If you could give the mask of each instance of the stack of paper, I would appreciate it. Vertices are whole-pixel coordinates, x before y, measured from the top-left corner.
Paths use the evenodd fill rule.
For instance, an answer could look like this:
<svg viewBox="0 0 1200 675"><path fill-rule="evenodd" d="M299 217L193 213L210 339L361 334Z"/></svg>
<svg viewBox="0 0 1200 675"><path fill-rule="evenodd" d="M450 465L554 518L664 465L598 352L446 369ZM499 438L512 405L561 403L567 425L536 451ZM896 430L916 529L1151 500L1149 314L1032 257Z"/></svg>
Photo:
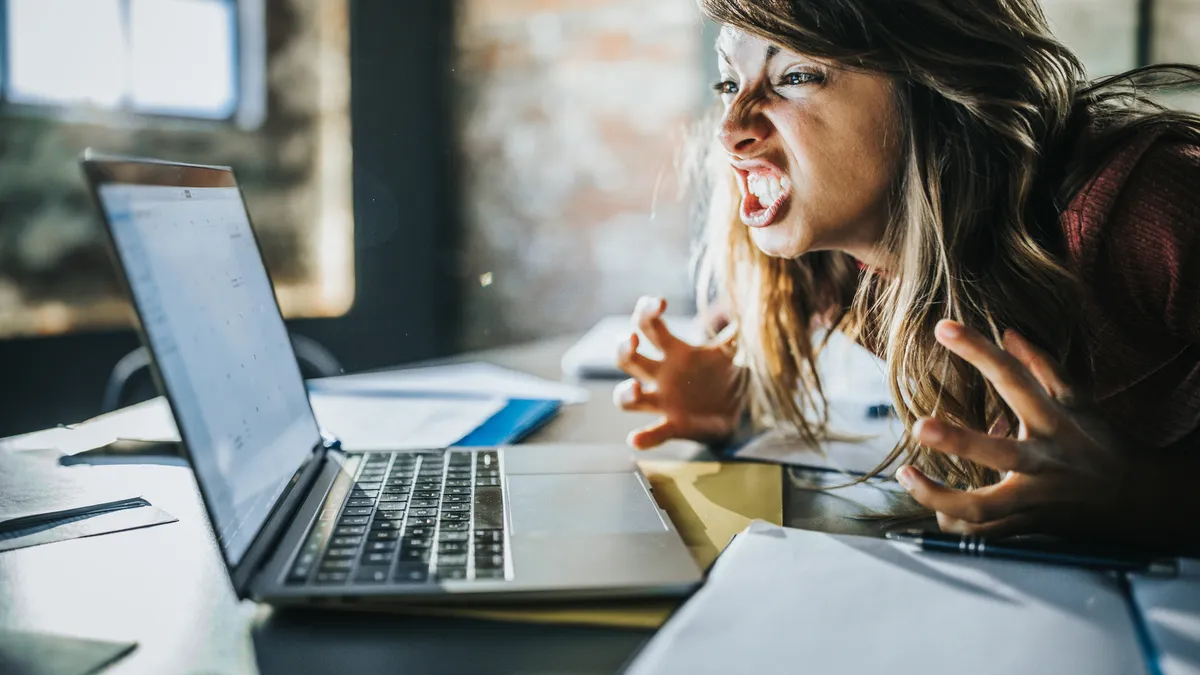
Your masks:
<svg viewBox="0 0 1200 675"><path fill-rule="evenodd" d="M1148 672L1129 608L1116 578L1101 573L1058 567L921 552L878 539L823 534L756 523L734 541L717 562L705 586L669 620L627 671L632 675L703 675L709 673L882 673L1004 675L1019 673L1087 673L1091 675L1134 675Z"/></svg>

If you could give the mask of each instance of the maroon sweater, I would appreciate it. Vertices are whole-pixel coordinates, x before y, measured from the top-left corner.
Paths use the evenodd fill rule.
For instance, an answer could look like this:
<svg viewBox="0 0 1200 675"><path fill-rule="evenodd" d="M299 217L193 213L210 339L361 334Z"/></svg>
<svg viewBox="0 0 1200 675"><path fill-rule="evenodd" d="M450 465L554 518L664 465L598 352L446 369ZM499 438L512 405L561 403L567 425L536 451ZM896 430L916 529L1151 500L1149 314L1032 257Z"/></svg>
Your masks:
<svg viewBox="0 0 1200 675"><path fill-rule="evenodd" d="M1071 360L1078 380L1092 380L1092 392L1101 410L1113 427L1141 448L1179 448L1200 443L1200 147L1149 134L1124 147L1077 195L1060 216L1070 266L1083 283L1086 339L1079 357ZM1090 378L1082 376L1081 368L1090 370Z"/></svg>

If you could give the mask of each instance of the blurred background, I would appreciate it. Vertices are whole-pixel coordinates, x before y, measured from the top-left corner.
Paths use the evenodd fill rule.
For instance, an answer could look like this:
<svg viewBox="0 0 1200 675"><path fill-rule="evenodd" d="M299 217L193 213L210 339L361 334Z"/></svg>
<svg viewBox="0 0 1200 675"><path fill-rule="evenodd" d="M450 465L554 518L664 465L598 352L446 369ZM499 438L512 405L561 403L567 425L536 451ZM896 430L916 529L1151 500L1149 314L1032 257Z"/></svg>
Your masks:
<svg viewBox="0 0 1200 675"><path fill-rule="evenodd" d="M324 345L349 371L405 363L464 351L581 332L604 315L628 312L641 293L663 294L681 313L691 309L689 261L697 224L678 167L689 129L712 102L714 27L702 21L691 0L110 0L0 0L0 375L7 400L0 401L0 436L72 422L97 414L112 365L138 344L76 160L83 149L231 166L237 171L291 330ZM1058 35L1081 54L1093 77L1160 61L1200 62L1200 0L1043 0ZM1195 97L1173 102L1200 110Z"/></svg>

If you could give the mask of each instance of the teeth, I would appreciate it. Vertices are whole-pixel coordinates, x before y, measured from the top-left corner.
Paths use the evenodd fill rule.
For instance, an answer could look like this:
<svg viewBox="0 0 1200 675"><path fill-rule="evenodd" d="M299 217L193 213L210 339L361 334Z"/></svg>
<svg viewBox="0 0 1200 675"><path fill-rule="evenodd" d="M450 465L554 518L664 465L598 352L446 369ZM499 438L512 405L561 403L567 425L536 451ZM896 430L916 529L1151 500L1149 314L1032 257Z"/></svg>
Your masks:
<svg viewBox="0 0 1200 675"><path fill-rule="evenodd" d="M776 202L783 194L790 182L787 178L779 179L773 176L762 174L751 174L748 178L748 189L762 204L768 206Z"/></svg>

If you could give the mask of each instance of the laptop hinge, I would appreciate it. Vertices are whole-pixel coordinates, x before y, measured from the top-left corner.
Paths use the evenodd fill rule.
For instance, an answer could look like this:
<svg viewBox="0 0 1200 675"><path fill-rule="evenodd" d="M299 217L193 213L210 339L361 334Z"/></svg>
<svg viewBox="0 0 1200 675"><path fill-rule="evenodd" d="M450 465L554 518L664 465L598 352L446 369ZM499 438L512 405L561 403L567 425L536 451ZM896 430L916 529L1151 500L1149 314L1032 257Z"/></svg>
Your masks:
<svg viewBox="0 0 1200 675"><path fill-rule="evenodd" d="M252 580L269 559L313 487L327 461L331 461L331 453L338 454L336 450L341 444L322 432L322 441L317 444L310 455L298 469L277 502L257 535L251 543L239 564L231 569L230 578L239 599L250 598L250 588Z"/></svg>

